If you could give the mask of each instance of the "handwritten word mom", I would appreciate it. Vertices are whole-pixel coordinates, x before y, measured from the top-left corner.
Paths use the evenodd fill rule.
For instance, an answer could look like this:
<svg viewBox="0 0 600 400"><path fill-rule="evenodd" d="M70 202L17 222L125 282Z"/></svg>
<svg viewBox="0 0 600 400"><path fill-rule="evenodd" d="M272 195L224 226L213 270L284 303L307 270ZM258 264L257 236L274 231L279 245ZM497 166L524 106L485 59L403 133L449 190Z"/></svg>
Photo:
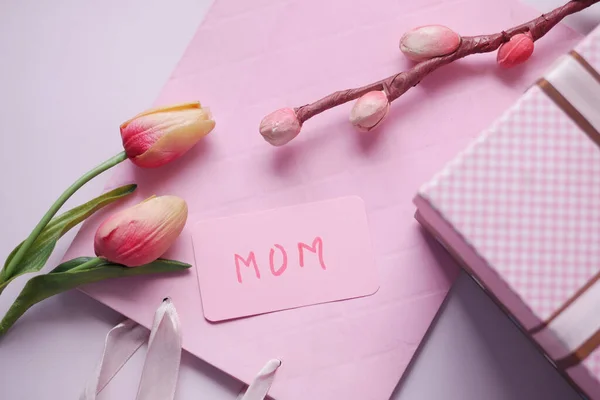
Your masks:
<svg viewBox="0 0 600 400"><path fill-rule="evenodd" d="M277 277L282 275L288 267L288 254L284 247L278 244L274 244L269 253L269 265L272 275ZM323 256L323 241L321 237L316 237L310 246L300 241L297 245L299 266L304 268L305 262L305 250L316 254L320 265L323 270L327 270ZM241 271L243 265L247 268L253 267L256 279L261 279L261 274L257 263L254 251L250 251L246 259L238 254L234 254L237 278L238 282L242 284L242 276ZM282 253L282 262L276 266L275 257L276 252Z"/></svg>

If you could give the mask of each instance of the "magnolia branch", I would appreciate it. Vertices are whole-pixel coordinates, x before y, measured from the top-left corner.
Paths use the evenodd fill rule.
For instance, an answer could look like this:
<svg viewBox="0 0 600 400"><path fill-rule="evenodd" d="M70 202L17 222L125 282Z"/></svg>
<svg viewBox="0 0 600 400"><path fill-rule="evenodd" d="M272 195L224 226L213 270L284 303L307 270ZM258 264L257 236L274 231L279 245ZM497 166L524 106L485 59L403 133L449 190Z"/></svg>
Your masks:
<svg viewBox="0 0 600 400"><path fill-rule="evenodd" d="M292 109L281 109L263 119L260 130L266 140L275 145L281 145L286 143L298 134L303 123L312 117L331 108L360 98L370 92L381 91L386 95L389 104L415 86L430 73L443 66L470 55L480 53L486 53L496 51L505 43L518 34L527 34L534 42L542 37L567 16L583 10L600 1L600 0L573 0L550 12L532 20L499 33L485 35L461 37L459 46L450 54L432 58L418 63L408 70L362 87L335 92L317 101L293 109L294 118L291 114Z"/></svg>

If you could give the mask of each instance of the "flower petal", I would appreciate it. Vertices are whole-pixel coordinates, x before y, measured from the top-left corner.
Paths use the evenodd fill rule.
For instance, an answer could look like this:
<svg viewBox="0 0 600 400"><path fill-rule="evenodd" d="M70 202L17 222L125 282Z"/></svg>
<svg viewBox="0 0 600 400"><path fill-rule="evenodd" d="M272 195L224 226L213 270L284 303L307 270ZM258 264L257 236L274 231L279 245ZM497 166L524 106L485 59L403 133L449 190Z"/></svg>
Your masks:
<svg viewBox="0 0 600 400"><path fill-rule="evenodd" d="M161 133L160 137L145 151L131 159L135 164L141 167L149 168L161 166L179 157L190 149L202 138L212 131L215 126L215 121L210 118L210 112L203 110L194 110L192 111L184 111L173 113L161 114L162 123L156 125L156 129L160 129ZM155 138L154 131L150 131L148 135ZM141 117L144 118L152 118L152 116Z"/></svg>
<svg viewBox="0 0 600 400"><path fill-rule="evenodd" d="M198 109L202 108L200 102L196 101L196 102L181 103L177 104L159 107L152 108L144 111L136 115L127 121L121 124L121 130L129 124L129 123L137 118L147 115L159 113L163 112L178 111L192 109Z"/></svg>

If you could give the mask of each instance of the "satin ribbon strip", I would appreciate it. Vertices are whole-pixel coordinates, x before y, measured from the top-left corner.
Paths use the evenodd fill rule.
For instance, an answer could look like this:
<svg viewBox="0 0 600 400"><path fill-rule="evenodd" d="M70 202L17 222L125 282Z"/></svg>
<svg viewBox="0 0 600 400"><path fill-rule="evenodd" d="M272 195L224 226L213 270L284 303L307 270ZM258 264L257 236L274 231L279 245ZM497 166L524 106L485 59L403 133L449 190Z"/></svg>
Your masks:
<svg viewBox="0 0 600 400"><path fill-rule="evenodd" d="M600 343L600 315L597 311L600 300L600 273L593 278L560 308L552 314L548 320L529 331L534 337L544 335L546 330L552 331L566 348L551 349L552 356L557 362L558 368L568 368L577 364L591 353ZM555 68L537 83L542 90L565 114L569 116L594 143L600 147L600 112L597 107L600 102L600 76L582 56L573 51Z"/></svg>
<svg viewBox="0 0 600 400"><path fill-rule="evenodd" d="M173 400L175 395L181 358L182 340L180 322L174 305L171 300L167 298L162 303L156 312L151 331L131 320L127 320L117 325L109 331L106 337L104 349L94 376L88 382L79 400L96 400L97 396L140 347L147 341L150 341L138 389L137 400ZM274 380L276 370L282 365L280 360L274 359L267 362L245 391L239 394L238 400L264 400Z"/></svg>
<svg viewBox="0 0 600 400"><path fill-rule="evenodd" d="M573 57L582 67L586 69L589 74L600 83L600 73L593 68L593 67L584 57L574 50L569 53L571 57Z"/></svg>
<svg viewBox="0 0 600 400"><path fill-rule="evenodd" d="M79 400L95 400L97 396L137 350L148 340L149 335L149 331L145 328L131 320L127 320L113 327L108 333L105 340L105 344L103 352L93 377L88 382Z"/></svg>
<svg viewBox="0 0 600 400"><path fill-rule="evenodd" d="M272 359L264 366L251 383L245 392L241 392L238 396L236 400L262 400L266 397L275 377L275 372L281 365L281 361L277 359Z"/></svg>
<svg viewBox="0 0 600 400"><path fill-rule="evenodd" d="M564 58L561 63L544 77L538 84L543 91L586 133L594 143L600 146L600 113L597 108L600 103L600 82L595 75L590 74L589 69L591 65L586 62L584 67L581 62L582 56L573 57L574 52Z"/></svg>
<svg viewBox="0 0 600 400"><path fill-rule="evenodd" d="M95 400L97 396L136 351L149 339L149 345L137 395L137 400L173 400L176 388L181 354L181 333L179 321L175 308L170 299L165 299L156 312L151 332L145 328L131 320L124 321L110 330L106 337L103 353L93 378L87 384L79 400Z"/></svg>
<svg viewBox="0 0 600 400"><path fill-rule="evenodd" d="M149 340L149 344L138 390L137 400L172 400L175 395L177 385L181 356L182 338L179 319L175 308L171 300L166 298L156 312Z"/></svg>

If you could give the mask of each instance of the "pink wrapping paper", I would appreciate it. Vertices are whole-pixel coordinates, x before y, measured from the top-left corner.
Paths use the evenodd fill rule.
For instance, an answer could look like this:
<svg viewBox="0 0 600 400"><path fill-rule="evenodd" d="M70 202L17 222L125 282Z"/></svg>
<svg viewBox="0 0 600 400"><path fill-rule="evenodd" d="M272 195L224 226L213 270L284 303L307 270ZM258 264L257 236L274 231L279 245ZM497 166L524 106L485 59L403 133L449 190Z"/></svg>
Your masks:
<svg viewBox="0 0 600 400"><path fill-rule="evenodd" d="M258 133L260 118L277 108L304 104L335 90L364 84L410 67L398 50L400 34L414 26L441 22L467 35L498 31L538 15L515 1L413 1L381 0L376 7L369 1L243 1L218 0L211 10L154 105L198 99L211 108L218 123L215 131L181 160L156 170L142 170L127 162L116 170L107 188L134 181L140 185L134 197L117 208L139 201L152 194L176 194L189 201L189 224L206 219L356 194L365 200L381 287L374 296L295 309L214 324L202 318L200 295L194 269L179 275L112 281L84 288L91 296L148 327L152 320L154 304L170 295L181 316L184 349L247 383L269 358L283 359L270 394L277 399L387 399L405 370L434 317L458 269L438 244L426 237L414 220L411 199L419 184L436 171L517 98L551 61L572 46L577 35L560 25L541 41L532 59L525 66L509 71L497 69L494 54L475 56L439 70L394 103L387 120L374 133L356 133L347 121L351 104L343 105L307 122L300 136L288 146L276 149L265 143ZM65 257L93 254L92 237L103 213L85 223ZM189 230L166 256L194 263Z"/></svg>

